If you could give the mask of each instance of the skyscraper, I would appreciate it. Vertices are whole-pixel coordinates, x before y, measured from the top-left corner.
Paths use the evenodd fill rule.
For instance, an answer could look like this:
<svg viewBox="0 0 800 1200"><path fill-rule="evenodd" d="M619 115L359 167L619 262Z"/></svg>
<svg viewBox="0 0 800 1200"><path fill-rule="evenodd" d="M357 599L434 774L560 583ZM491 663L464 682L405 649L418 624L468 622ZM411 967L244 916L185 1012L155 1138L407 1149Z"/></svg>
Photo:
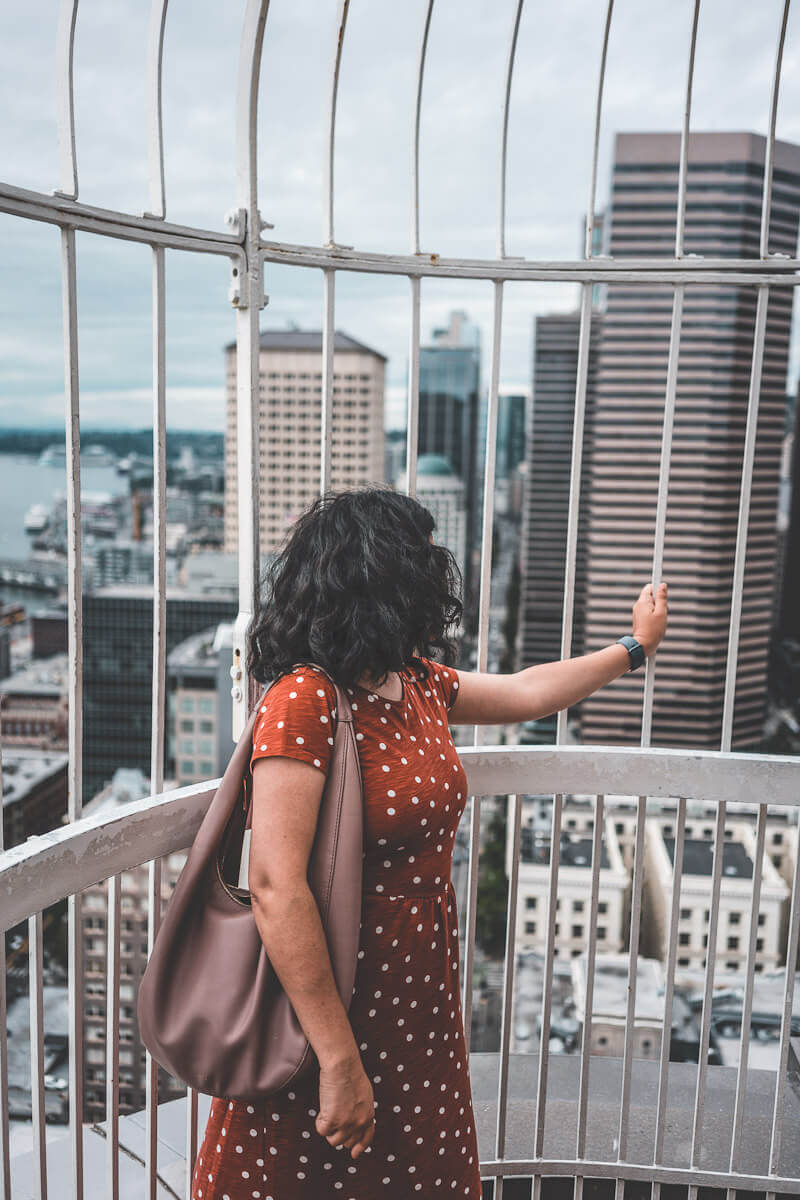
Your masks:
<svg viewBox="0 0 800 1200"><path fill-rule="evenodd" d="M704 284L686 287L679 365L663 574L670 587L671 630L658 653L652 743L717 748L720 743L737 522L756 301L755 288ZM630 630L631 604L651 573L672 297L671 287L622 283L610 285L598 360L588 464L586 650L599 649ZM763 722L776 555L776 519L793 289L774 286L769 299L745 570L732 745L740 750L757 746ZM765 140L759 134L693 133L689 141L685 252L717 257L758 257ZM610 215L610 253L615 259L673 255L680 146L678 134L617 134ZM583 741L635 743L640 737L643 671L587 698L581 706ZM768 251L795 255L800 207L800 147L777 141Z"/></svg>
<svg viewBox="0 0 800 1200"><path fill-rule="evenodd" d="M434 329L430 344L420 348L419 393L419 430L418 453L442 455L465 485L467 510L466 560L463 565L465 596L469 593L476 566L474 559L479 536L480 498L478 493L480 354L479 330L469 322L464 312L455 311L450 314L449 326Z"/></svg>
<svg viewBox="0 0 800 1200"><path fill-rule="evenodd" d="M524 478L522 529L520 547L520 614L518 638L518 663L520 667L560 659L566 558L566 546L580 320L577 312L540 316L535 319L532 403L528 408L526 448L527 472ZM581 489L572 638L573 654L581 653L585 573L585 539L580 536L588 488L584 451ZM597 342L601 317L593 316L585 429L591 426L590 417Z"/></svg>
<svg viewBox="0 0 800 1200"><path fill-rule="evenodd" d="M288 528L318 496L321 462L319 440L322 392L322 335L319 331L267 330L260 333L259 462L260 548L263 556L276 551ZM331 442L331 488L335 489L385 481L384 430L385 356L337 330L334 342L334 375ZM236 367L235 342L226 346L226 390L227 418L225 460L225 550L235 552L238 547L236 424Z"/></svg>

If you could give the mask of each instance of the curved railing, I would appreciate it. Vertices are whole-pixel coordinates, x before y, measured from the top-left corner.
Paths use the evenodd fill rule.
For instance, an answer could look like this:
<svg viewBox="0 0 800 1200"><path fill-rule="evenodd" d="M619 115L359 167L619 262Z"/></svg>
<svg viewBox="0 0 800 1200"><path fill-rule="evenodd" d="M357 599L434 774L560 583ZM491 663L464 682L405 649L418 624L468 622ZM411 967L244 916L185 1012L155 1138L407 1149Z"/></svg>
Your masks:
<svg viewBox="0 0 800 1200"><path fill-rule="evenodd" d="M788 969L771 1119L760 1162L736 1160L748 1080L747 1057L748 1031L744 1019L736 1087L729 1086L731 1150L723 1167L719 1144L710 1151L702 1136L706 1092L712 1067L669 1064L669 1038L665 1038L658 1072L652 1155L642 1159L640 1137L628 1160L625 1150L634 1084L641 1067L629 1052L621 1063L619 1112L612 1119L622 1133L616 1156L598 1158L586 1152L587 1123L593 1116L589 1090L592 992L596 950L596 920L589 921L587 995L581 1047L573 1062L576 1078L576 1140L574 1154L566 1157L551 1126L544 1138L551 1056L544 1033L536 1065L537 1115L530 1134L542 1130L536 1154L526 1159L506 1157L503 1144L508 1103L511 1002L514 988L516 909L519 882L521 797L530 794L590 797L593 807L592 916L597 914L600 837L605 816L625 800L638 802L637 835L642 816L671 800L677 811L676 844L683 844L688 800L717 810L745 805L758 817L760 848L767 814L785 808L794 818L800 809L800 759L788 757L672 749L630 749L599 746L463 747L459 751L466 770L473 809L484 796L509 796L513 821L510 849L511 870L497 1091L495 1155L481 1159L483 1177L569 1175L582 1179L596 1177L701 1186L713 1186L800 1194L800 1176L781 1171L785 1092L800 917L797 849L787 937ZM28 919L31 937L31 1012L34 1112L37 1092L42 1092L41 917L43 910L102 881L189 847L216 788L216 780L152 796L89 816L9 850L0 857L0 909L4 930ZM680 1162L665 1136L668 1117L675 1116L667 1102L668 1080L676 1070L685 1088L688 1070L694 1095L693 1136L689 1154ZM107 1011L110 1015L107 1053L118 1056L119 1040L114 1035L119 995L119 912L110 908ZM549 865L550 911L544 961L543 1018L549 1020L548 995L553 976L555 903L559 877L559 855L553 854ZM672 983L675 973L681 854L677 853L663 1011L666 1029L671 1026ZM706 968L706 985L701 1023L705 1057L708 1049L715 942L711 940ZM109 1154L118 1149L118 1103L111 1103L105 1125ZM757 926L763 855L755 855L752 886L753 929ZM753 938L746 969L745 1012L751 1007L755 962ZM712 876L712 907L718 908L722 876L718 868ZM118 1061L109 1061L106 1070L113 1089L118 1087ZM187 1163L192 1160L198 1129L191 1128L187 1144ZM592 1059L591 1072L606 1068L606 1060Z"/></svg>

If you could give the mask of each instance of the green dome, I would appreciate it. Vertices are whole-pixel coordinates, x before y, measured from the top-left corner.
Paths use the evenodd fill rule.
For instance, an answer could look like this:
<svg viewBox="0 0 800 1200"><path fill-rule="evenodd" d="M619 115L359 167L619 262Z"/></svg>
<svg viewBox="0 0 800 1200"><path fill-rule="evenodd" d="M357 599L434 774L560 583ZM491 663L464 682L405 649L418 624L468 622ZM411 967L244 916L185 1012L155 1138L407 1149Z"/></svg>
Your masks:
<svg viewBox="0 0 800 1200"><path fill-rule="evenodd" d="M441 455L435 454L423 454L418 457L417 464L417 473L420 475L431 475L452 476L454 473L452 466L447 458Z"/></svg>

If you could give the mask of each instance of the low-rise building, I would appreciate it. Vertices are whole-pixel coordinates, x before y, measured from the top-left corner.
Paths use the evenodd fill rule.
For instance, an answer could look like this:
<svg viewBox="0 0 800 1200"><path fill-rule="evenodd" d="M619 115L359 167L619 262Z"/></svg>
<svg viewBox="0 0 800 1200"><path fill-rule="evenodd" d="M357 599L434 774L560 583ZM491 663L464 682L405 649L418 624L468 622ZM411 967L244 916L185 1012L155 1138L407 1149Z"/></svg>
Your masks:
<svg viewBox="0 0 800 1200"><path fill-rule="evenodd" d="M2 780L3 844L6 849L19 844L30 837L42 834L60 826L66 814L68 785L67 779L68 755L62 752L47 752L3 746L2 755Z"/></svg>
<svg viewBox="0 0 800 1200"><path fill-rule="evenodd" d="M741 971L745 968L748 945L754 862L756 845L753 827L743 822L731 823L732 837L724 842L717 933L715 968L722 971ZM696 969L705 967L712 894L713 842L707 839L687 838L684 844L678 936L678 968ZM674 837L665 835L659 822L648 818L645 834L645 866L642 941L645 952L663 961L666 957L673 886ZM781 961L786 948L782 946L782 916L788 890L766 851L763 858L755 971L773 970Z"/></svg>
<svg viewBox="0 0 800 1200"><path fill-rule="evenodd" d="M585 837L567 832L562 829L558 877L557 916L555 926L555 953L558 958L575 958L586 949L589 933L592 851L591 836ZM517 952L544 948L546 940L550 861L550 831L534 820L523 822L527 829L522 841L519 869L519 887L515 944ZM629 875L624 866L612 822L607 816L604 823L599 881L597 924L598 953L622 951L626 932ZM507 844L507 872L510 876L512 824L509 820ZM536 797L523 800L524 807L535 807Z"/></svg>
<svg viewBox="0 0 800 1200"><path fill-rule="evenodd" d="M42 659L34 659L21 670L0 681L0 714L2 721L2 742L4 748L11 747L34 749L50 752L67 751L68 721L68 654L58 653Z"/></svg>

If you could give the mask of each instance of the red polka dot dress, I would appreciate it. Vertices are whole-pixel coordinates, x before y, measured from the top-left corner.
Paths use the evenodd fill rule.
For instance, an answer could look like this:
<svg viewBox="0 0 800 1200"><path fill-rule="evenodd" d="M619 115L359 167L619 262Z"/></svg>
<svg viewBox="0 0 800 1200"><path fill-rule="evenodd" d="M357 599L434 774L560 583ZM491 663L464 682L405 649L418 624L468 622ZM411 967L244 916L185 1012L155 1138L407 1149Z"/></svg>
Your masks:
<svg viewBox="0 0 800 1200"><path fill-rule="evenodd" d="M362 917L356 980L348 1015L375 1098L375 1132L371 1145L354 1160L348 1148L334 1148L314 1128L319 1105L318 1066L292 1088L253 1104L214 1099L194 1172L191 1200L407 1200L417 1195L429 1200L435 1195L479 1200L483 1196L460 999L458 919L451 869L455 833L467 799L466 775L449 731L447 715L458 689L457 672L422 657L423 670L413 665L401 671L403 698L394 702L358 686L348 689L361 765L365 804ZM327 773L332 751L337 693L325 674L310 666L282 677L266 692L254 730L253 759L271 755L296 757Z"/></svg>

